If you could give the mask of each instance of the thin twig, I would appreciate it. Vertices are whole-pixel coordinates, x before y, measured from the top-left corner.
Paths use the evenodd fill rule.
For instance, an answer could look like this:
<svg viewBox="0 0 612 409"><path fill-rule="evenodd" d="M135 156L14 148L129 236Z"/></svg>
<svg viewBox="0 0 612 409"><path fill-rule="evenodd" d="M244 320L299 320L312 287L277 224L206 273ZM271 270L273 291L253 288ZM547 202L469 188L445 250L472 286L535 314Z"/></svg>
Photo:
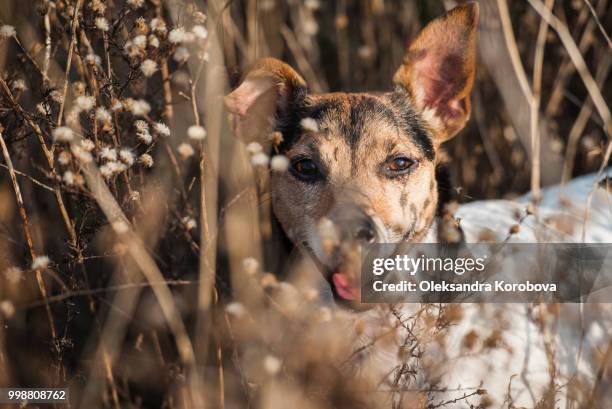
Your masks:
<svg viewBox="0 0 612 409"><path fill-rule="evenodd" d="M51 41L51 29L50 16L49 14L52 7L48 6L44 17L45 39L45 55L43 65L43 78L48 79L48 72L50 64L52 42Z"/></svg>
<svg viewBox="0 0 612 409"><path fill-rule="evenodd" d="M35 184L43 188L52 192L55 190L53 188L49 186L29 175L25 173L19 171L15 169L13 169L14 173L20 176L24 177L28 179ZM0 164L0 167L7 169L9 169L8 166L4 165L5 164Z"/></svg>
<svg viewBox="0 0 612 409"><path fill-rule="evenodd" d="M71 67L74 50L76 43L77 38L76 34L76 30L78 22L78 15L83 2L83 0L78 0L74 9L74 14L71 27L71 37L69 45L67 60L64 79L64 83L58 116L57 121L57 127L61 126L62 122L69 81L69 75Z"/></svg>
<svg viewBox="0 0 612 409"><path fill-rule="evenodd" d="M294 34L284 23L280 28L280 32L293 55L300 69L304 75L308 83L312 88L314 92L324 92L324 85L322 84L308 60Z"/></svg>
<svg viewBox="0 0 612 409"><path fill-rule="evenodd" d="M111 285L99 288L87 289L73 291L69 291L59 294L48 296L47 299L48 303L60 302L67 299L85 296L90 296L118 291L123 291L138 288L149 288L157 285L178 286L183 286L196 285L200 282L197 280L185 280L180 279L176 280L164 280L161 282L144 282L115 285L116 286ZM21 307L26 309L38 307L42 303L36 302L25 305Z"/></svg>
<svg viewBox="0 0 612 409"><path fill-rule="evenodd" d="M532 163L531 176L531 199L534 204L540 203L541 195L540 187L541 179L540 157L541 153L541 138L539 130L539 113L541 97L542 77L544 54L548 32L548 24L545 19L541 19L536 44L536 48L534 60L533 79L533 84L531 104L530 126L531 130ZM554 0L546 0L546 8L549 10L553 8Z"/></svg>
<svg viewBox="0 0 612 409"><path fill-rule="evenodd" d="M580 111L569 133L565 157L561 183L561 189L560 194L563 194L563 189L571 177L575 161L577 147L579 139L582 135L588 121L591 116L593 107L590 98L587 97L587 100L583 103ZM599 65L596 75L596 80L599 86L603 86L610 70L612 66L612 54L607 53L602 61Z"/></svg>
<svg viewBox="0 0 612 409"><path fill-rule="evenodd" d="M522 64L512 26L508 5L506 0L497 0L500 18L504 35L504 39L506 43L506 47L515 73L521 89L525 97L528 101L532 101L533 95L527 79L526 73Z"/></svg>
<svg viewBox="0 0 612 409"><path fill-rule="evenodd" d="M32 261L33 261L38 257L34 248L32 236L30 231L29 222L25 208L23 198L21 192L7 146L6 145L1 130L0 133L0 144L4 158L8 168L16 199L23 225L24 233ZM51 333L54 343L57 338L57 333L50 306L47 300L47 290L42 275L41 268L36 268L35 273L37 282L41 296L45 304L45 308L49 323Z"/></svg>
<svg viewBox="0 0 612 409"><path fill-rule="evenodd" d="M596 11L589 0L584 0L600 31L604 37L608 45L608 49L609 47L612 51L612 42L609 36L606 31L597 15Z"/></svg>

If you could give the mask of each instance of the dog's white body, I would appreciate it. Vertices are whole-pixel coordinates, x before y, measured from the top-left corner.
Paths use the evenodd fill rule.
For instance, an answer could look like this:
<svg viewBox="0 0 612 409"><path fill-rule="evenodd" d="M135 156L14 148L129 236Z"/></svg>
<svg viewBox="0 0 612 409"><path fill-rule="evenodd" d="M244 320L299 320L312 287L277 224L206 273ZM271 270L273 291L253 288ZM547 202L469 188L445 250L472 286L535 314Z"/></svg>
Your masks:
<svg viewBox="0 0 612 409"><path fill-rule="evenodd" d="M461 318L452 324L441 337L425 325L415 329L423 332L423 354L419 359L430 366L411 382L411 388L431 388L430 379L440 377L439 385L448 390L432 394L436 400L443 401L458 398L471 393L477 388L486 390L495 407L507 407L509 401L517 407L534 407L539 404L556 402L555 406L542 406L566 408L567 396L582 394L580 401L584 402L594 382L598 369L598 362L612 336L612 304L562 304L554 308L544 305L522 304L461 304ZM565 199L560 200L559 186L544 189L539 212L540 223L531 214L521 221L519 231L508 239L515 242L585 242L612 243L612 195L603 188L595 188L599 176L592 174L572 180L563 190ZM398 323L397 317L407 318L414 315L422 306L414 304L403 304L395 307L395 315L383 307L359 315L367 330L358 337L360 345L372 345L363 351L360 370L370 376L374 373L391 380L397 372L392 371L403 363L397 352L409 333L400 326L394 332L394 342L372 342ZM524 196L515 201L500 200L478 201L461 206L456 213L466 236L466 242L476 242L482 229L494 232L497 240L502 241L507 237L511 227L517 224L517 216L524 215L530 197ZM476 395L468 399L458 401L453 407L469 407L469 403L476 405L482 397ZM470 349L465 347L466 336L477 334ZM563 222L564 233L551 224ZM584 213L590 196L591 200L590 211ZM583 390L576 385L590 385ZM568 226L574 226L571 234ZM550 378L554 371L554 383Z"/></svg>

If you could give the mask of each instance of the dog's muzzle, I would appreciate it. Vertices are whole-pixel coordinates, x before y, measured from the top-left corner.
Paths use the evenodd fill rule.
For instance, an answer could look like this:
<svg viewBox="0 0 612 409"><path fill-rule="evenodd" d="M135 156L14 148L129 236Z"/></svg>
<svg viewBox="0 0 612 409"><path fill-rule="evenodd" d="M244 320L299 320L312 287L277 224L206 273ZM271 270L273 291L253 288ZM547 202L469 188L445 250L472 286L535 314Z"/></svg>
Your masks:
<svg viewBox="0 0 612 409"><path fill-rule="evenodd" d="M353 307L360 303L360 290L361 260L363 247L377 241L379 237L374 220L363 210L356 205L343 203L335 206L326 218L320 221L318 228L319 251L312 251L312 246L308 246L313 257L321 272L331 287L335 300L339 303Z"/></svg>

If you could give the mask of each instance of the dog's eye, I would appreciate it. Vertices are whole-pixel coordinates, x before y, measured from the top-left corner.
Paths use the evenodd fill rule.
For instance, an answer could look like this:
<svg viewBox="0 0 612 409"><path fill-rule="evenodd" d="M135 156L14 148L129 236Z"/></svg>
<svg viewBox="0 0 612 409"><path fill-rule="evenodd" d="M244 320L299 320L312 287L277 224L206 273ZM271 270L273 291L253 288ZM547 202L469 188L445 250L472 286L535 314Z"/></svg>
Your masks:
<svg viewBox="0 0 612 409"><path fill-rule="evenodd" d="M292 162L291 166L291 170L294 175L298 178L302 180L308 181L312 181L318 178L320 174L316 164L312 159L303 158Z"/></svg>
<svg viewBox="0 0 612 409"><path fill-rule="evenodd" d="M415 169L418 164L418 161L402 156L398 156L389 159L386 163L384 167L385 173L391 177L405 174Z"/></svg>

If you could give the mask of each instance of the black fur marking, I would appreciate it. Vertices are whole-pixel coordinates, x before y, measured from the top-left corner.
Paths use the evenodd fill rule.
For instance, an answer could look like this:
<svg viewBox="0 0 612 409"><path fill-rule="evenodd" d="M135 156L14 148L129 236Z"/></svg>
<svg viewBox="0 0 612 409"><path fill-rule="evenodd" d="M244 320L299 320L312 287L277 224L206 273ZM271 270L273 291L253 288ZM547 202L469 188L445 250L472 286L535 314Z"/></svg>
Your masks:
<svg viewBox="0 0 612 409"><path fill-rule="evenodd" d="M422 123L418 115L411 106L409 102L409 97L407 92L403 87L397 86L393 92L389 96L390 101L398 110L400 114L402 125L408 134L413 136L414 140L429 161L435 159L435 152L431 138Z"/></svg>
<svg viewBox="0 0 612 409"><path fill-rule="evenodd" d="M413 202L410 206L410 214L413 221L415 221L418 217L418 212L415 204Z"/></svg>
<svg viewBox="0 0 612 409"><path fill-rule="evenodd" d="M410 135L428 160L434 160L434 151L432 142L416 114L407 103L407 97L399 91L390 94L389 100L392 106L388 106L377 97L359 94L355 95L350 94L346 96L347 100L331 97L327 100L324 99L315 103L307 97L299 94L289 110L282 118L278 117L276 127L283 135L283 142L280 147L281 152L286 151L295 143L300 133L300 120L307 117L320 121L324 116L331 115L338 120L341 133L354 153L368 120L374 117L382 117L390 123L403 130ZM348 101L348 108L344 105L344 101Z"/></svg>
<svg viewBox="0 0 612 409"><path fill-rule="evenodd" d="M437 182L438 194L438 201L436 213L437 216L441 216L445 205L454 199L455 192L452 188L450 173L447 167L443 165L437 165L435 172L435 177Z"/></svg>

